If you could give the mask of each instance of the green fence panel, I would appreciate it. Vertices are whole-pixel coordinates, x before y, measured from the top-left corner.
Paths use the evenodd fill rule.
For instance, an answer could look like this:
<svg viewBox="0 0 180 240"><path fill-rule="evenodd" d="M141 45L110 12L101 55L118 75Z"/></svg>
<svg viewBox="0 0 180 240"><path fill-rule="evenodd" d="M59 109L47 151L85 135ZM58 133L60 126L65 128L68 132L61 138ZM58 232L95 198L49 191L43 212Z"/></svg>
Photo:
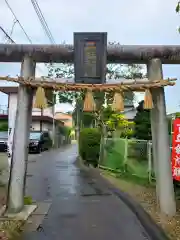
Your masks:
<svg viewBox="0 0 180 240"><path fill-rule="evenodd" d="M105 140L104 153L104 157L105 158L101 159L100 165L107 168L114 170L126 171L127 174L136 176L140 178L144 178L149 179L151 168L150 170L150 166L152 166L152 156L153 155L149 156L148 145L148 141L144 140L129 139L113 138L108 138L106 139ZM127 153L127 160L126 157L126 151Z"/></svg>
<svg viewBox="0 0 180 240"><path fill-rule="evenodd" d="M104 158L100 164L103 166L108 167L106 168L111 168L115 170L119 170L124 168L124 164L125 148L125 140L123 139L116 139L110 138L112 139L106 139L105 143L104 152Z"/></svg>

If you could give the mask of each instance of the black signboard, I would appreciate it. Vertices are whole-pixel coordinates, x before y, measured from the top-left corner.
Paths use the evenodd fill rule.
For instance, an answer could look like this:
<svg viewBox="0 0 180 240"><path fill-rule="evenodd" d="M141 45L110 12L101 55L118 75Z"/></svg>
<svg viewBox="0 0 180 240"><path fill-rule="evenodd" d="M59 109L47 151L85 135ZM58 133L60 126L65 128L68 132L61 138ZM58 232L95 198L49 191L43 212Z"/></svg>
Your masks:
<svg viewBox="0 0 180 240"><path fill-rule="evenodd" d="M80 83L93 83L91 84L104 83L105 81L106 71L107 49L107 33L74 33L74 58L75 78L75 82Z"/></svg>

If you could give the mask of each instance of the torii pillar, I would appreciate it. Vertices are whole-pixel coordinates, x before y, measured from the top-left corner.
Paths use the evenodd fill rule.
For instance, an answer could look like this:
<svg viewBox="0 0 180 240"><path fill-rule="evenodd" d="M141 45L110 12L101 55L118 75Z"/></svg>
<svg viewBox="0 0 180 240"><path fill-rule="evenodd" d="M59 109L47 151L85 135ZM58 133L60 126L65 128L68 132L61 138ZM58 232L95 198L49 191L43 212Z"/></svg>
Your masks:
<svg viewBox="0 0 180 240"><path fill-rule="evenodd" d="M24 206L24 192L26 173L28 154L28 144L30 127L31 121L32 111L33 89L29 88L26 86L20 85L18 90L17 109L16 113L15 126L13 140L13 144L11 166L9 183L7 204L6 209L7 214L14 214L18 213L22 211ZM35 63L31 57L25 56L21 64L21 76L25 78L31 77L35 77Z"/></svg>
<svg viewBox="0 0 180 240"><path fill-rule="evenodd" d="M166 108L164 88L162 87L160 88L152 89L152 95L154 107L151 111L151 125L152 133L153 157L155 165L156 182L157 192L157 197L159 201L159 205L160 207L161 213L165 214L169 216L174 216L176 212L175 194L174 191L172 174L171 165L171 155L169 137L168 130L168 126L166 112ZM164 79L163 78L162 64L160 59L153 59L148 62L147 69L149 81Z"/></svg>

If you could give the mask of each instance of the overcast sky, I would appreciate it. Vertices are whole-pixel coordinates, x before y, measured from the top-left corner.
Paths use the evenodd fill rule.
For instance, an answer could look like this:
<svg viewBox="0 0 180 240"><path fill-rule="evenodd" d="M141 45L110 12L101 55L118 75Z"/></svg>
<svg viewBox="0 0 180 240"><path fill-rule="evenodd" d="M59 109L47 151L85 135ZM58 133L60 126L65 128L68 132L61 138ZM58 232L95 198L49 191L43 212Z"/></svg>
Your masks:
<svg viewBox="0 0 180 240"><path fill-rule="evenodd" d="M71 44L73 40L73 32L80 31L103 31L108 32L108 41L116 41L122 44L173 44L180 44L180 35L177 31L177 27L180 23L180 17L175 12L176 0L131 0L127 1L107 0L93 0L87 2L83 0L37 0L51 31L56 43L61 43L64 41ZM31 3L31 0L7 0L33 43L49 43L48 39L44 33ZM164 73L164 77L177 77L178 79L176 86L166 88L166 100L168 112L180 111L180 66L176 65L167 65L163 67ZM5 3L5 0L0 0L0 25L10 34L12 29L14 18L12 14ZM15 75L19 74L20 68L20 64L10 64L0 63L0 75ZM29 43L25 35L17 23L16 23L11 36L16 43ZM43 64L37 70L37 75L45 75L47 71ZM3 94L0 95L1 104L7 104L7 97ZM0 42L5 44L6 40L2 32L0 32ZM60 110L70 110L65 106L60 106ZM0 85L4 84L8 83L1 83Z"/></svg>

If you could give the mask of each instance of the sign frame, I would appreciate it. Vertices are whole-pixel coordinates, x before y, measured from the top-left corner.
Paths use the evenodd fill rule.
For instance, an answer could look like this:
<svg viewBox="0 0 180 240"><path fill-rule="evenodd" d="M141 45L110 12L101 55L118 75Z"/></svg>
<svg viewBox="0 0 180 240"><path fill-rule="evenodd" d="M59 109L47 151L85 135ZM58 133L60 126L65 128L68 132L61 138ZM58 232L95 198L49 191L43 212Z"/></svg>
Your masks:
<svg viewBox="0 0 180 240"><path fill-rule="evenodd" d="M105 83L106 81L106 74L107 52L107 32L75 32L74 35L74 63L75 79L75 83L97 84ZM91 43L94 46L90 46ZM93 53L96 52L96 54ZM86 49L87 51L84 50Z"/></svg>

